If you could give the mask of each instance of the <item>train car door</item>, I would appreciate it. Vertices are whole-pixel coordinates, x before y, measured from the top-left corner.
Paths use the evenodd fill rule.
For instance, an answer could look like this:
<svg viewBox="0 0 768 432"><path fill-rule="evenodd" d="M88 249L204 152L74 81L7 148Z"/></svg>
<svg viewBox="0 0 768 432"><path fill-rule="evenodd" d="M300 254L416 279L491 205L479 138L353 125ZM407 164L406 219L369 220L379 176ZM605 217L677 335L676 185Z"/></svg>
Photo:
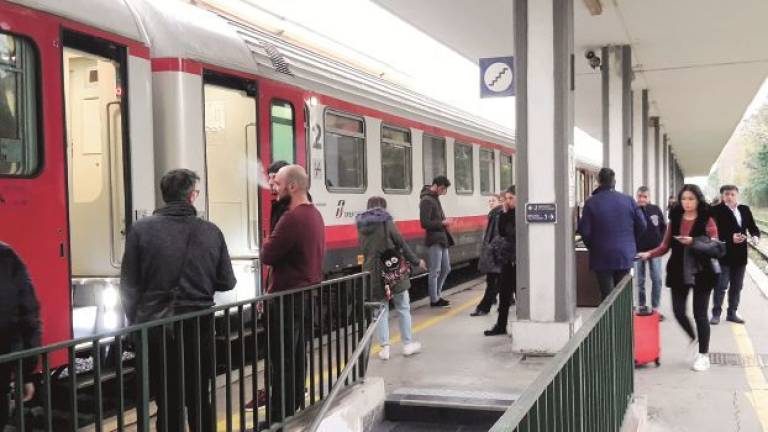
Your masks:
<svg viewBox="0 0 768 432"><path fill-rule="evenodd" d="M123 114L126 55L126 48L84 34L65 31L63 49L63 79L64 85L70 246L73 293L73 332L76 337L114 329L121 324L122 316L118 311L104 308L105 303L116 303L118 295L117 288L127 220L126 161L124 154L124 119Z"/></svg>
<svg viewBox="0 0 768 432"><path fill-rule="evenodd" d="M255 82L226 76L206 71L203 78L204 116L207 201L206 212L210 221L214 223L222 230L229 249L238 283L234 290L224 293L217 293L216 300L218 304L248 299L260 294L260 285L258 256L259 238L259 188L257 103Z"/></svg>
<svg viewBox="0 0 768 432"><path fill-rule="evenodd" d="M272 162L282 161L303 166L312 178L312 170L307 159L305 122L306 111L304 105L303 94L301 90L281 83L269 82L262 82L260 88L260 124L265 126L261 127L260 135L262 144L260 153L265 171ZM266 238L268 234L272 198L270 192L264 188L262 192L262 236Z"/></svg>
<svg viewBox="0 0 768 432"><path fill-rule="evenodd" d="M41 304L41 318L44 323L43 344L66 340L72 335L69 320L70 297L67 246L68 235L66 197L65 155L63 145L61 70L61 52L59 46L59 26L54 18L7 2L0 2L3 24L0 33L0 240L12 246L26 263Z"/></svg>

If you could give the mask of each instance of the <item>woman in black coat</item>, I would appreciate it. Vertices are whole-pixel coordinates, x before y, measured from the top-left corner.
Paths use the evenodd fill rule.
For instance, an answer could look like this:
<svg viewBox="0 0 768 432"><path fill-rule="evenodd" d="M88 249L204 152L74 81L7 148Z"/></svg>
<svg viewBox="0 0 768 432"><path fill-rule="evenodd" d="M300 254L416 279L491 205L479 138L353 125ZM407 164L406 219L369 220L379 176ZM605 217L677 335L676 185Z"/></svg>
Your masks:
<svg viewBox="0 0 768 432"><path fill-rule="evenodd" d="M499 218L499 235L504 241L495 241L492 245L497 262L501 267L501 273L498 284L499 294L499 310L497 322L494 327L484 332L486 336L506 334L508 321L509 309L516 293L516 232L515 211L517 200L515 186L511 186L504 192L504 209Z"/></svg>

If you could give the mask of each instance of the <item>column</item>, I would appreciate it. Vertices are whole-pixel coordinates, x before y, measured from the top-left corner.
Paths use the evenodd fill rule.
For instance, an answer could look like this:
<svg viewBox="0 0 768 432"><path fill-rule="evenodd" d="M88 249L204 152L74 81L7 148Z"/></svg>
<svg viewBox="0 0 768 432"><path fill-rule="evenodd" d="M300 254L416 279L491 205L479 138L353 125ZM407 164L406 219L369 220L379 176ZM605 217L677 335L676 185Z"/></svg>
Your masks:
<svg viewBox="0 0 768 432"><path fill-rule="evenodd" d="M649 134L652 138L651 148L653 149L653 156L650 164L652 168L649 173L652 179L653 188L652 191L652 197L654 197L654 203L663 209L666 202L663 191L663 161L662 146L660 140L660 120L659 116L649 117Z"/></svg>
<svg viewBox="0 0 768 432"><path fill-rule="evenodd" d="M632 155L631 161L632 165L631 186L626 188L625 193L633 195L637 188L645 184L644 175L645 148L644 146L646 133L644 128L642 98L642 89L632 92L632 136L629 149Z"/></svg>
<svg viewBox="0 0 768 432"><path fill-rule="evenodd" d="M571 63L573 48L573 0L515 0L514 7L516 92L516 126L518 206L517 217L517 321L512 323L513 349L518 352L556 352L563 346L580 325L580 319L576 316L572 213L574 202L573 134L574 110ZM556 203L556 223L526 223L526 205L534 203Z"/></svg>
<svg viewBox="0 0 768 432"><path fill-rule="evenodd" d="M610 46L602 48L602 56L604 63L602 67L603 97L603 165L612 168L616 174L616 189L622 191L626 191L632 187L632 154L628 148L631 144L632 107L631 86L632 75L631 66L631 46L626 45L622 46Z"/></svg>

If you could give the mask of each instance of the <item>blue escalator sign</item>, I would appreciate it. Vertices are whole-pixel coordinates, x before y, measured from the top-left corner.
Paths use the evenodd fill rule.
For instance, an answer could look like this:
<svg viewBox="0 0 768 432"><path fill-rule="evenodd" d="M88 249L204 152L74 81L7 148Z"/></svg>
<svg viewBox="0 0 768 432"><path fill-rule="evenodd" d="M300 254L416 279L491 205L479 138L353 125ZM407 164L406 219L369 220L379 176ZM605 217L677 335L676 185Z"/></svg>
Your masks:
<svg viewBox="0 0 768 432"><path fill-rule="evenodd" d="M557 207L555 203L527 203L525 209L526 221L529 223L557 223Z"/></svg>

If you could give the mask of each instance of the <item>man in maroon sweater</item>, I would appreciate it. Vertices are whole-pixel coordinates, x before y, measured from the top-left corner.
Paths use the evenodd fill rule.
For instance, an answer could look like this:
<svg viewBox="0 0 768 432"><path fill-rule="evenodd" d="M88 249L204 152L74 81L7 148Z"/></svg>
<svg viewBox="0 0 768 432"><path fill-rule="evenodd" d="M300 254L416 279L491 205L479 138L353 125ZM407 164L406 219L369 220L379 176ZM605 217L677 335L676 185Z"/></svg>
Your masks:
<svg viewBox="0 0 768 432"><path fill-rule="evenodd" d="M263 263L272 267L272 276L268 292L276 293L321 283L325 245L324 236L324 224L320 213L308 199L308 178L304 169L296 164L280 168L274 180L279 199L290 198L290 204L286 213L280 218L272 233L263 244L260 257ZM272 299L267 302L269 365L270 394L268 408L268 421L271 425L282 421L296 412L305 396L306 352L305 336L310 329L301 330L302 318L310 314L302 312L302 292ZM284 345L281 352L281 331ZM305 307L310 303L305 301Z"/></svg>

